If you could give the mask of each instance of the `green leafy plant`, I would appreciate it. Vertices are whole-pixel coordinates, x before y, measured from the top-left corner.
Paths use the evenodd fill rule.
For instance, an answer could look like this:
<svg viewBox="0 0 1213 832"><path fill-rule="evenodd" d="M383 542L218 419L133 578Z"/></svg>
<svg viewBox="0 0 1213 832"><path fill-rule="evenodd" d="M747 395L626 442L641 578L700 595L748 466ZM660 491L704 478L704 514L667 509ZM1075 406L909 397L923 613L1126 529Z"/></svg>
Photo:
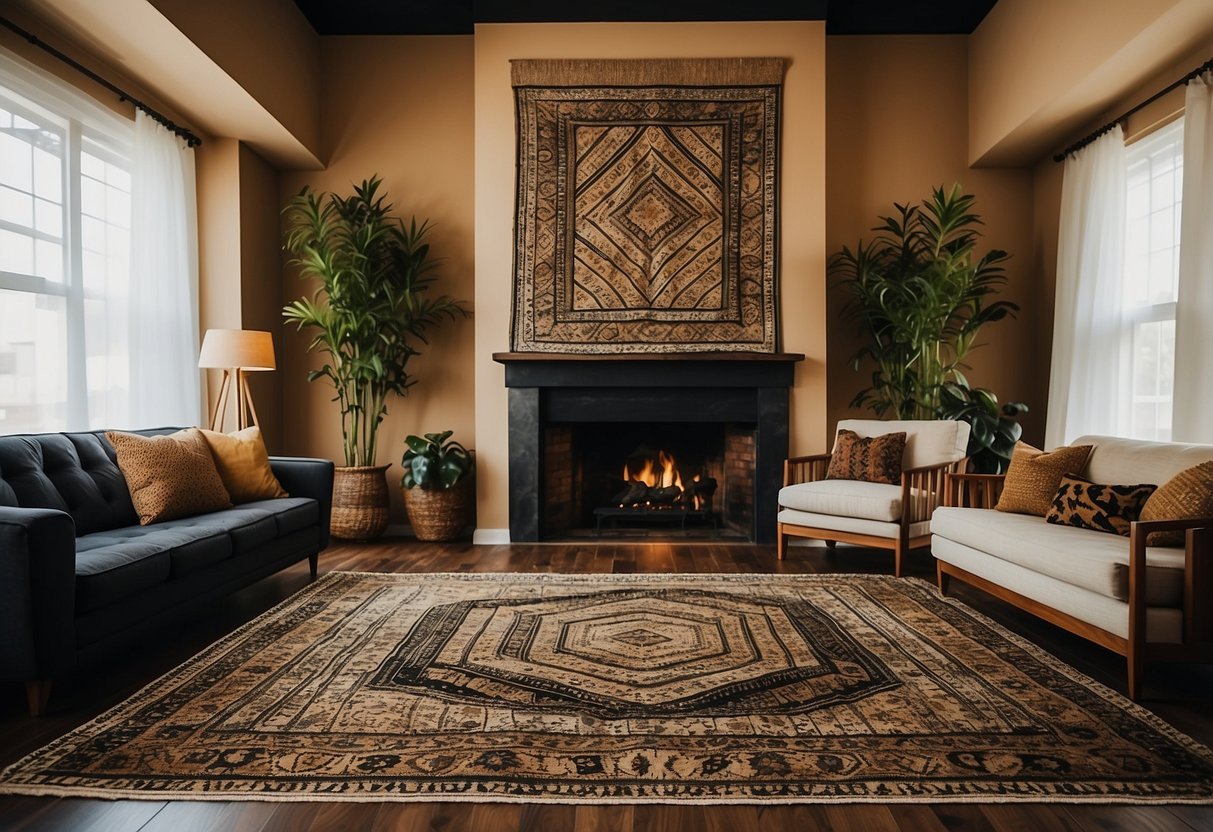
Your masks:
<svg viewBox="0 0 1213 832"><path fill-rule="evenodd" d="M355 187L350 197L314 192L306 187L288 202L283 211L285 222L284 245L303 279L317 279L320 285L312 296L301 298L285 306L282 315L299 329L316 330L307 350L326 354L324 366L308 373L309 381L324 379L333 385L341 414L345 466L375 465L377 431L387 410L389 395L405 395L416 380L406 369L410 358L419 354L418 343L427 343L426 332L443 321L470 315L463 303L448 296L427 297L439 262L429 257L428 222L404 224L379 192L381 178L374 176Z"/></svg>
<svg viewBox="0 0 1213 832"><path fill-rule="evenodd" d="M449 489L459 484L473 469L473 456L464 446L450 438L454 432L449 430L441 433L428 433L421 437L411 434L404 440L407 447L402 459L403 475L401 482L402 488Z"/></svg>
<svg viewBox="0 0 1213 832"><path fill-rule="evenodd" d="M845 247L831 258L829 268L836 285L850 294L843 316L857 322L868 341L852 359L857 371L868 359L875 365L870 384L857 394L850 405L871 408L878 416L905 419L931 419L939 416L940 392L945 383L954 382L968 386L964 361L983 325L1016 313L1020 307L1010 301L989 299L1007 281L1001 264L1008 254L995 248L977 257L980 217L971 211L975 198L956 185L951 190L933 189L931 198L917 205L894 204L895 216L883 216L870 243L860 240L854 251Z"/></svg>
<svg viewBox="0 0 1213 832"><path fill-rule="evenodd" d="M1022 434L1022 427L1017 420L1029 407L1021 402L1010 402L1000 407L995 393L983 388L975 389L956 381L943 384L940 393L939 417L969 422L971 429L967 452L970 470L976 473L1006 473L1015 446Z"/></svg>

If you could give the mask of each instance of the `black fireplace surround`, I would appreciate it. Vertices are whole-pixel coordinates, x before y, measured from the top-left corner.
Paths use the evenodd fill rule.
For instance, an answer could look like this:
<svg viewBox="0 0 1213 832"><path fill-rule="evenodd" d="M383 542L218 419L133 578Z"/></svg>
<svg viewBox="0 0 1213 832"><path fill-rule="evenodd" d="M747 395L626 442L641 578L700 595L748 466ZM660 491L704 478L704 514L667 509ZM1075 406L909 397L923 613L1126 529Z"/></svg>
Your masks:
<svg viewBox="0 0 1213 832"><path fill-rule="evenodd" d="M493 359L504 365L508 400L509 442L510 536L513 543L542 540L543 432L548 425L599 422L637 423L667 421L674 412L682 422L743 422L755 425L755 446L752 541L765 545L775 542L778 491L782 480L782 465L789 448L789 388L793 385L795 363L805 358L802 354L708 353L603 356L532 353L496 353Z"/></svg>

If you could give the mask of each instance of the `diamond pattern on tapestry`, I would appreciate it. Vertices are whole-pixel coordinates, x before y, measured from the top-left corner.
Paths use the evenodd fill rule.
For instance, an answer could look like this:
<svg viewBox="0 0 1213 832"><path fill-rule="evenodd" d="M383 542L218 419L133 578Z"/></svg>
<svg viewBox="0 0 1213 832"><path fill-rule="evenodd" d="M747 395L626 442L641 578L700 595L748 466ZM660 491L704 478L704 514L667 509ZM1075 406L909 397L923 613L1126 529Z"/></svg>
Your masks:
<svg viewBox="0 0 1213 832"><path fill-rule="evenodd" d="M511 349L522 352L643 353L776 350L777 150L779 84L744 86L517 86L519 161Z"/></svg>

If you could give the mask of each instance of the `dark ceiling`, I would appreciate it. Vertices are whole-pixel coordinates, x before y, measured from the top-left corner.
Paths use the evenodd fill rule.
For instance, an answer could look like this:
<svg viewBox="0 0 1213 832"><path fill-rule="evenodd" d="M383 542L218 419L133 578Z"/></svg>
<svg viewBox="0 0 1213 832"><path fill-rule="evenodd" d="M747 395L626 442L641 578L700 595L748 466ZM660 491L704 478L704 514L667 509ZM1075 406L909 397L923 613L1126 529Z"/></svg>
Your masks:
<svg viewBox="0 0 1213 832"><path fill-rule="evenodd" d="M394 0L294 0L320 35L471 34L475 23L647 21L812 20L826 20L827 34L967 34L973 31L994 4L995 0L790 0L618 0L591 2L579 0Z"/></svg>

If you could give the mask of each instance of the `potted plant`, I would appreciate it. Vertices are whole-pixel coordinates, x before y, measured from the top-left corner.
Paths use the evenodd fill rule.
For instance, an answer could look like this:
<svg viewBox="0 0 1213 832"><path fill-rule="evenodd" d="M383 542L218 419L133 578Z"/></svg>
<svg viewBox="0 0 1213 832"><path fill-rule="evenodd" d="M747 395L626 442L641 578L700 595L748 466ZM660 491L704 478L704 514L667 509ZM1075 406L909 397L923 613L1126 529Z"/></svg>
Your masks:
<svg viewBox="0 0 1213 832"><path fill-rule="evenodd" d="M949 191L937 187L920 205L894 205L896 215L880 217L876 236L866 244L861 240L854 251L845 247L830 259L829 268L836 285L850 294L843 315L856 322L868 341L852 359L857 371L869 360L874 365L870 384L854 396L851 407L868 407L878 415L898 419L957 418L971 423L969 452L973 464L987 470L998 465L1008 438L1021 432L1015 419L1028 408L1021 403L1007 403L1000 412L993 392L971 387L964 374L966 354L974 347L978 332L986 325L1018 312L1017 303L990 299L1007 280L1001 264L1008 255L997 248L977 256L980 217L972 211L975 198L956 185Z"/></svg>
<svg viewBox="0 0 1213 832"><path fill-rule="evenodd" d="M303 279L319 281L315 293L284 306L283 317L299 329L315 330L307 351L324 354L324 366L308 373L309 381L323 379L333 386L341 417L344 463L335 474L331 531L335 537L368 540L383 533L388 521L388 494L384 474L390 464L376 465L376 438L391 396L405 395L416 381L407 370L408 360L417 354L428 330L445 320L470 314L462 302L447 296L427 297L438 262L429 257L428 222L404 224L379 192L381 178L374 176L358 185L350 196L314 192L305 186L284 208L284 245Z"/></svg>
<svg viewBox="0 0 1213 832"><path fill-rule="evenodd" d="M401 481L402 495L415 536L421 541L443 541L455 539L470 524L474 493L473 484L474 457L464 446L450 438L454 432L449 430L441 433L426 433L423 438L412 434L405 439L406 449L402 459L403 475Z"/></svg>

